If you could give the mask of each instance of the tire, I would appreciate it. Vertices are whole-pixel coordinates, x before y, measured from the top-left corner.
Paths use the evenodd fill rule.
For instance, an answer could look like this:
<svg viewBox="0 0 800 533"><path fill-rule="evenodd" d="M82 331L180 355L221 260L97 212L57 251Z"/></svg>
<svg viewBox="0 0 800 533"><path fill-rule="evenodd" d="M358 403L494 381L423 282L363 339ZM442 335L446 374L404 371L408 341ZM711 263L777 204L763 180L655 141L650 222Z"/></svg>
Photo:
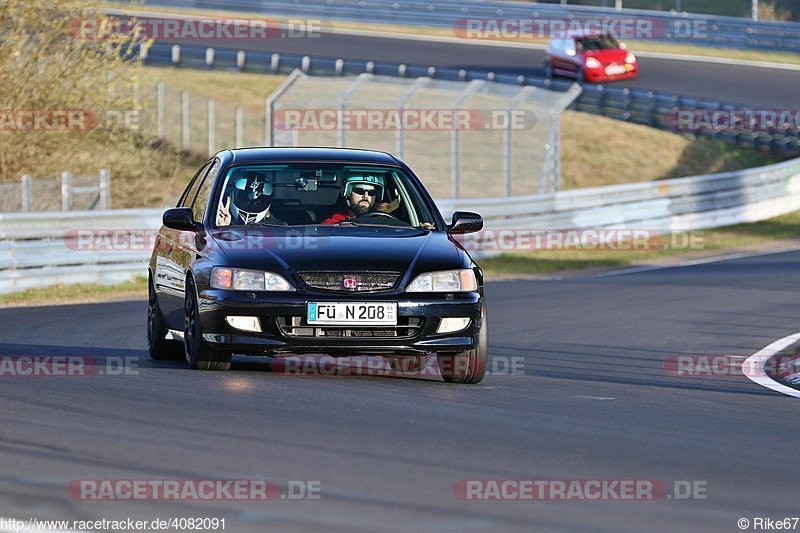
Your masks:
<svg viewBox="0 0 800 533"><path fill-rule="evenodd" d="M148 290L148 312L147 321L148 353L152 360L180 360L184 354L184 348L182 343L165 339L167 329L165 320L159 306L157 297L151 277L149 277Z"/></svg>
<svg viewBox="0 0 800 533"><path fill-rule="evenodd" d="M193 280L187 278L185 291L184 322L184 343L185 349L184 353L187 364L190 368L200 370L228 370L231 365L231 353L213 350L202 338L202 325L199 318L198 299L197 292Z"/></svg>
<svg viewBox="0 0 800 533"><path fill-rule="evenodd" d="M549 59L545 59L544 64L544 75L546 79L553 79L553 73L552 64L550 60Z"/></svg>
<svg viewBox="0 0 800 533"><path fill-rule="evenodd" d="M479 342L477 347L471 350L454 354L437 354L438 367L444 381L450 383L477 384L484 378L487 364L488 352L488 325L485 308L481 315L482 326L479 335Z"/></svg>

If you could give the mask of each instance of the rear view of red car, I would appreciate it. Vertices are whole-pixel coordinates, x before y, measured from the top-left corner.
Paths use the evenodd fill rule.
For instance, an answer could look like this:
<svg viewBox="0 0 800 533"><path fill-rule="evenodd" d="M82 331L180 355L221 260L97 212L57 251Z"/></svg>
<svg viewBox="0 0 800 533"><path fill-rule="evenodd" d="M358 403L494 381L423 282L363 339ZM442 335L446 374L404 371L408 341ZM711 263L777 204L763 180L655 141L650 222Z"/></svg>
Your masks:
<svg viewBox="0 0 800 533"><path fill-rule="evenodd" d="M633 78L638 75L638 63L634 54L628 51L624 45L608 35L587 35L580 34L559 38L552 38L546 51L544 68L545 75L549 78L555 75L574 77L580 82L599 82Z"/></svg>

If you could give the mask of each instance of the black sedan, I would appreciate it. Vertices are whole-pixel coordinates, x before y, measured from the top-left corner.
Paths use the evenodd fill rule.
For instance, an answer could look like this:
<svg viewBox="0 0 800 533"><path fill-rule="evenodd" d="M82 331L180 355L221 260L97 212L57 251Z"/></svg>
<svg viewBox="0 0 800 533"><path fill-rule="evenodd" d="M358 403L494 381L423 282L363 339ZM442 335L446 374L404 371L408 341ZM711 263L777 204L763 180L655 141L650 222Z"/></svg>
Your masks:
<svg viewBox="0 0 800 533"><path fill-rule="evenodd" d="M322 353L334 356L372 355L388 358L391 368L412 372L422 370L433 356L446 382L477 383L484 377L487 358L487 327L482 272L453 235L479 231L484 223L478 214L457 211L448 226L427 191L407 165L387 152L323 148L251 148L220 151L205 163L190 182L175 208L166 210L149 265L148 339L150 356L155 359L184 357L191 368L228 370L232 354L278 357Z"/></svg>

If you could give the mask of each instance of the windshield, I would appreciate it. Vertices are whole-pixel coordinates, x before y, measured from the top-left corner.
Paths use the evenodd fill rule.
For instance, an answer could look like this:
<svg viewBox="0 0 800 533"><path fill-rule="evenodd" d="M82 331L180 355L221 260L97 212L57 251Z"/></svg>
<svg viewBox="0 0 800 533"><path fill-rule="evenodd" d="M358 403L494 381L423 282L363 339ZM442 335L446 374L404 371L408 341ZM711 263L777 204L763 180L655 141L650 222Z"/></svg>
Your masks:
<svg viewBox="0 0 800 533"><path fill-rule="evenodd" d="M614 38L606 36L600 37L586 38L577 40L577 50L579 51L615 49L619 48L619 43Z"/></svg>
<svg viewBox="0 0 800 533"><path fill-rule="evenodd" d="M224 172L222 193L219 198L216 214L216 225L222 227L333 225L345 226L379 226L410 227L429 230L435 229L435 219L410 177L400 168L375 165L344 164L293 163L289 164L248 164L231 166Z"/></svg>

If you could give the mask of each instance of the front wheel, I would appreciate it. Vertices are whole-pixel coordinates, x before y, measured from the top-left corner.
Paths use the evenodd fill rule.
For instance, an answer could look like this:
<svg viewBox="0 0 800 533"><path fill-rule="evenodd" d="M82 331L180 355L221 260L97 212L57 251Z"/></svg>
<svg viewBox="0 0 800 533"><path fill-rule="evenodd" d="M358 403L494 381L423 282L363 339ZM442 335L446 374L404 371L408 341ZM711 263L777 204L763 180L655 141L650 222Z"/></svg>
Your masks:
<svg viewBox="0 0 800 533"><path fill-rule="evenodd" d="M198 298L196 288L192 280L187 280L185 292L185 316L184 333L185 359L190 368L201 370L228 370L231 365L231 354L213 350L203 338L202 326L199 316Z"/></svg>
<svg viewBox="0 0 800 533"><path fill-rule="evenodd" d="M479 342L477 347L467 351L454 354L437 354L438 367L444 381L450 383L476 384L482 381L486 370L488 355L488 326L485 309L481 313L481 329L479 335Z"/></svg>

